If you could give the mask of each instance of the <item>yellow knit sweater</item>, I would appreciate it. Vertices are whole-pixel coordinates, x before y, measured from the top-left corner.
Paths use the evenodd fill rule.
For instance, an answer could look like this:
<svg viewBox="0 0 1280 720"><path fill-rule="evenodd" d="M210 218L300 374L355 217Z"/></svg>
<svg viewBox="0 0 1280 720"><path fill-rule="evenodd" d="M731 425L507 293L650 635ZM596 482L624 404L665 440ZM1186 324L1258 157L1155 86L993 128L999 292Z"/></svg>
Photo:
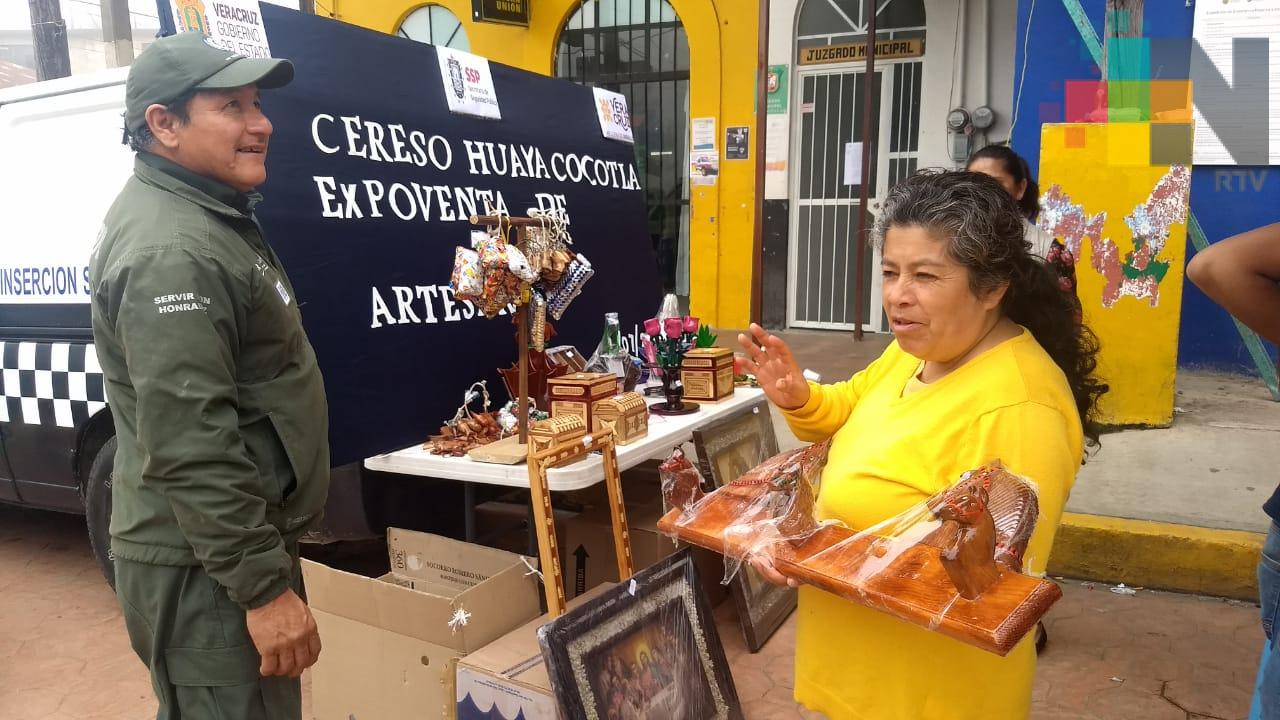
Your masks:
<svg viewBox="0 0 1280 720"><path fill-rule="evenodd" d="M1065 376L1027 330L982 354L940 380L904 394L920 363L893 343L875 362L846 382L811 386L811 398L803 408L785 414L790 427L801 440L818 441L835 435L816 504L819 518L840 520L855 530L865 529L907 509L957 481L962 473L998 459L1011 471L1033 480L1038 486L1040 516L1026 555L1026 570L1042 575L1064 505L1082 458L1082 427ZM1030 634L1005 659L810 587L801 587L798 613L795 698L834 720L1015 720L1028 717L1035 664L1034 643Z"/></svg>

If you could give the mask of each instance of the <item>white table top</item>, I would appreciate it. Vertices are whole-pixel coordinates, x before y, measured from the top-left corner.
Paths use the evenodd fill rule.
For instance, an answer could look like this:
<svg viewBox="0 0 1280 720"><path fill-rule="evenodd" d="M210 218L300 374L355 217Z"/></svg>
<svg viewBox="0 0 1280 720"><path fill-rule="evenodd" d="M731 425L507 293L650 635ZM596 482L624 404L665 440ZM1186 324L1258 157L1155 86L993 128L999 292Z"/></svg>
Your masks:
<svg viewBox="0 0 1280 720"><path fill-rule="evenodd" d="M692 431L758 403L762 404L760 412L768 412L763 390L739 387L731 397L717 403L701 403L698 412L681 416L649 415L648 435L630 444L617 446L619 470L626 470L650 459L664 457L676 446L692 439ZM407 448L366 459L365 467L371 470L512 487L529 487L527 464L505 465L478 462L466 457L449 457L433 455L418 444ZM592 454L586 459L565 467L548 470L548 486L551 491L566 491L586 488L603 480L603 461L599 454ZM645 398L650 404L661 402L663 398Z"/></svg>

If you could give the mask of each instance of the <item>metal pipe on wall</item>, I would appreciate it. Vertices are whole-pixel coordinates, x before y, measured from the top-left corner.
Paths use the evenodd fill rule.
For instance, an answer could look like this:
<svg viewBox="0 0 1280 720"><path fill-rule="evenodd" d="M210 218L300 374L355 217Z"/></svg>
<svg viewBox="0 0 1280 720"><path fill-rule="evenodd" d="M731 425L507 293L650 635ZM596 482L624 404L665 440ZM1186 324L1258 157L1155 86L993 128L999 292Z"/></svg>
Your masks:
<svg viewBox="0 0 1280 720"><path fill-rule="evenodd" d="M957 25L955 33L957 46L955 50L956 62L952 72L957 73L956 90L957 99L954 105L965 108L966 69L967 65L966 58L967 45L966 41L968 18L968 0L958 0Z"/></svg>
<svg viewBox="0 0 1280 720"><path fill-rule="evenodd" d="M990 28L990 6L991 0L978 0L980 7L981 19L978 24L981 35L981 44L980 53L982 58L979 75L980 89L977 94L972 107L990 106L989 94L991 49ZM989 142L988 131L982 130L983 146Z"/></svg>
<svg viewBox="0 0 1280 720"><path fill-rule="evenodd" d="M763 242L765 161L768 83L769 18L770 0L760 0L760 5L756 83L756 99L754 155L755 164L754 188L755 196L753 232L751 291L749 318L752 323L762 323L763 263Z"/></svg>
<svg viewBox="0 0 1280 720"><path fill-rule="evenodd" d="M868 18L866 61L863 83L862 166L859 193L858 228L852 247L855 253L855 304L854 308L855 330L855 341L863 338L862 315L864 284L865 251L868 245L867 215L871 177L871 165L873 133L873 111L875 82L876 0L865 0Z"/></svg>

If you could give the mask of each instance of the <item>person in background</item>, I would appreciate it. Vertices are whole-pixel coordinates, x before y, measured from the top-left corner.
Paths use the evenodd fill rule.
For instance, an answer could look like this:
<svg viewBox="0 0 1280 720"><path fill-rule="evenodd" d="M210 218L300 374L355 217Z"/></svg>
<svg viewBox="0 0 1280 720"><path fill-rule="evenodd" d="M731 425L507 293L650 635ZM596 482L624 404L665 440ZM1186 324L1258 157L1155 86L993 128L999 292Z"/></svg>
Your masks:
<svg viewBox="0 0 1280 720"><path fill-rule="evenodd" d="M875 362L846 381L828 385L809 383L785 342L756 325L738 339L748 357L743 363L801 441L832 441L816 500L815 518L837 520L860 532L914 507L957 482L964 473L998 459L1012 472L1035 481L1040 513L1024 559L1024 571L1043 576L1065 502L1084 457L1085 441L1097 442L1096 405L1107 386L1094 376L1098 348L1095 336L1073 318L1072 298L1061 289L1051 268L1027 251L1022 212L994 179L976 172L925 173L910 177L890 190L871 236L881 250L883 304L896 339ZM1035 662L1034 640L1028 637L1003 658L809 586L800 587L796 635L795 698L833 720L1013 720L1029 717ZM749 559L766 581L790 584L765 555Z"/></svg>
<svg viewBox="0 0 1280 720"><path fill-rule="evenodd" d="M1053 238L1035 224L1040 210L1039 199L1039 187L1035 179L1031 176L1028 164L1024 158L1006 145L988 145L971 154L965 169L994 177L1016 202L1024 218L1024 237L1031 245L1032 255L1048 259Z"/></svg>
<svg viewBox="0 0 1280 720"><path fill-rule="evenodd" d="M1252 230L1223 240L1196 254L1188 264L1187 276L1197 287L1241 322L1272 343L1280 344L1280 222ZM1262 627L1266 638L1266 650L1257 677L1254 709L1261 720L1280 720L1280 662L1276 655L1278 645L1276 624L1280 616L1280 486L1262 507L1272 521L1262 552L1258 568Z"/></svg>
<svg viewBox="0 0 1280 720"><path fill-rule="evenodd" d="M1029 166L1025 159L1006 145L988 145L975 152L968 161L967 169L994 177L1015 201L1024 217L1024 238L1030 245L1030 250L1033 255L1044 259L1057 276L1059 287L1074 298L1073 313L1077 323L1082 323L1082 308L1078 299L1074 255L1062 242L1057 240L1035 223L1040 211L1039 199L1039 187L1035 179L1031 177ZM1045 635L1042 625L1038 630L1042 647Z"/></svg>

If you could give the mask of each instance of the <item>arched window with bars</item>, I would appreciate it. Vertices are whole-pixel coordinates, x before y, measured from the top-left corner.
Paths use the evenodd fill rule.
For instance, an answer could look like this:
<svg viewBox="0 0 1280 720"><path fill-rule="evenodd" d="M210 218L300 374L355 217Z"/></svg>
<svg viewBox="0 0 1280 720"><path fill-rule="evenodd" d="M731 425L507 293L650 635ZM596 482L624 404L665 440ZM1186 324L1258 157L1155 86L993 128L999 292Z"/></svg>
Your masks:
<svg viewBox="0 0 1280 720"><path fill-rule="evenodd" d="M646 192L649 232L658 258L665 291L688 297L689 206L687 156L690 60L687 36L677 14L667 0L583 0L561 29L555 59L555 73L558 77L619 92L625 96L632 116L637 168Z"/></svg>

